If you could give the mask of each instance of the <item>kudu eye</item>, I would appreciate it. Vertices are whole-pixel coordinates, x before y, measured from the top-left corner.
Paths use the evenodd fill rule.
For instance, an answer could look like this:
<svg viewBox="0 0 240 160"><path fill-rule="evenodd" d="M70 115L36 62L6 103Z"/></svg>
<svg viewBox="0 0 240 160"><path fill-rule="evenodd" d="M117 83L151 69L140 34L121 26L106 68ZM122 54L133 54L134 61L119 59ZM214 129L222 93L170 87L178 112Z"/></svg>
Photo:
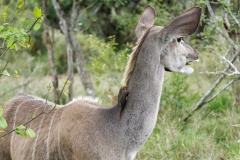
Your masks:
<svg viewBox="0 0 240 160"><path fill-rule="evenodd" d="M183 39L183 37L178 37L177 40L179 42L181 42Z"/></svg>

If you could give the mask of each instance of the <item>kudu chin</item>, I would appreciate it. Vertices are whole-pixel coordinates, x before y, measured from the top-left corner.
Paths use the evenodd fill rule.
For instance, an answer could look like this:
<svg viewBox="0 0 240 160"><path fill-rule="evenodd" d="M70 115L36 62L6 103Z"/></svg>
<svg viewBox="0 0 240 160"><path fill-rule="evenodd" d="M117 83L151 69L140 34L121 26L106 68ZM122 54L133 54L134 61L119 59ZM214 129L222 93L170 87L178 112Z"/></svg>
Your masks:
<svg viewBox="0 0 240 160"><path fill-rule="evenodd" d="M136 33L138 40L137 44L130 56L126 69L123 80L125 86L123 91L120 91L120 99L117 105L108 108L102 107L97 103L85 100L79 100L71 102L51 112L42 115L27 125L36 132L36 138L25 138L13 133L7 136L4 141L0 141L0 159L3 160L69 160L133 160L137 152L149 137L152 132L156 122L164 77L165 69L172 72L178 72L190 74L193 70L188 64L193 61L198 60L198 52L189 45L183 41L182 37L193 34L197 28L201 14L201 8L195 7L175 19L166 26L153 26L156 14L154 8L148 4L141 15L136 28ZM7 121L9 125L6 131L7 132L24 123L29 120L31 114L38 114L54 105L50 103L46 104L44 100L25 94L19 94L4 104L4 117Z"/></svg>

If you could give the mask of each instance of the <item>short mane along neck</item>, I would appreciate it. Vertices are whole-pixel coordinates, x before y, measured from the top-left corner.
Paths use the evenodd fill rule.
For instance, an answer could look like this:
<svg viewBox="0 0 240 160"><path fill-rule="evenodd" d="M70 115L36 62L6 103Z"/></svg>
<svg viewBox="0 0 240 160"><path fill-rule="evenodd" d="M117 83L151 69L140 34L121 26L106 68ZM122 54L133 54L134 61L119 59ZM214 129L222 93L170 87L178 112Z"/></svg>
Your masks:
<svg viewBox="0 0 240 160"><path fill-rule="evenodd" d="M129 82L129 81L135 67L136 61L137 59L142 46L151 28L152 27L149 27L137 42L135 47L133 48L133 52L131 54L129 59L124 73L123 80L122 80L124 84L126 84L127 87Z"/></svg>

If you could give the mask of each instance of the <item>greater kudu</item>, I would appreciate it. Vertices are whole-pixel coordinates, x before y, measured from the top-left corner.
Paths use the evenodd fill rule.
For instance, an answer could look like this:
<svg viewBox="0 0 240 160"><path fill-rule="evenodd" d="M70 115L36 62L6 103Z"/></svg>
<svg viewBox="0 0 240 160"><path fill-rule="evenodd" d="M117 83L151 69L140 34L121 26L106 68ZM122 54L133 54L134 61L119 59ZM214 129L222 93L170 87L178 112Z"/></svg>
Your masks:
<svg viewBox="0 0 240 160"><path fill-rule="evenodd" d="M54 111L43 115L30 123L28 127L32 128L36 133L36 137L27 139L15 134L8 135L5 140L0 142L0 160L28 160L33 159L42 160L47 159L84 160L133 160L137 152L149 137L155 125L157 117L165 70L190 74L194 70L186 64L198 59L198 53L191 47L183 41L182 37L192 34L196 29L198 25L201 13L201 9L197 7L191 9L182 15L178 17L165 27L157 26L153 26L155 18L155 12L154 8L148 5L142 13L136 28L136 34L138 38L137 45L132 53L125 72L124 81L127 86L128 98L123 110L117 105L110 108L101 108L97 103L84 100L73 101ZM23 94L18 94L11 100L4 105L4 116L8 122L9 126L7 131L12 129L28 120L30 114L37 114L48 107L52 107L52 104L45 105L44 101L29 95ZM121 119L119 117L121 110Z"/></svg>

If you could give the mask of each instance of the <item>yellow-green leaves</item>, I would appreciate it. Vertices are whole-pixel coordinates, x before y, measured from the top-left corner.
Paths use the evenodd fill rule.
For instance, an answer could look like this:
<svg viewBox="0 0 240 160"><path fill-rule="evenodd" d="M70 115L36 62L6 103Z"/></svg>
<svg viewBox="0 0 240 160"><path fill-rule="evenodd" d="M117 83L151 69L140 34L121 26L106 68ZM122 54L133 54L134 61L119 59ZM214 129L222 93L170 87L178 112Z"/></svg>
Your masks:
<svg viewBox="0 0 240 160"><path fill-rule="evenodd" d="M2 15L4 20L5 21L7 17L7 13L5 11Z"/></svg>
<svg viewBox="0 0 240 160"><path fill-rule="evenodd" d="M34 138L36 134L35 133L32 129L28 128L26 129L26 133L29 137Z"/></svg>
<svg viewBox="0 0 240 160"><path fill-rule="evenodd" d="M7 42L7 47L11 47L14 41L15 36L14 38L14 36L11 36L7 39L6 44Z"/></svg>
<svg viewBox="0 0 240 160"><path fill-rule="evenodd" d="M10 76L9 72L6 70L5 70L1 73L3 74L1 75Z"/></svg>
<svg viewBox="0 0 240 160"><path fill-rule="evenodd" d="M40 8L36 7L34 10L34 14L35 18L40 18L42 16L42 12Z"/></svg>
<svg viewBox="0 0 240 160"><path fill-rule="evenodd" d="M35 114L31 114L30 117L32 119L33 119L37 116Z"/></svg>
<svg viewBox="0 0 240 160"><path fill-rule="evenodd" d="M7 124L6 120L2 117L3 113L3 109L1 107L0 110L0 128L4 128L3 129L7 128Z"/></svg>
<svg viewBox="0 0 240 160"><path fill-rule="evenodd" d="M35 30L35 31L39 29L41 26L43 20L44 19L40 17L42 17L42 12L40 8L36 7L34 10L34 17L38 19L40 18L41 19L37 21L37 24L36 22L33 29Z"/></svg>
<svg viewBox="0 0 240 160"><path fill-rule="evenodd" d="M41 23L39 22L34 25L34 29L35 31L39 29L41 27Z"/></svg>
<svg viewBox="0 0 240 160"><path fill-rule="evenodd" d="M22 125L21 125L19 126L15 129L15 131L16 133L24 137L25 138L27 138L27 135L25 131L26 127Z"/></svg>
<svg viewBox="0 0 240 160"><path fill-rule="evenodd" d="M19 49L29 47L30 43L30 39L29 32L32 30L38 30L41 26L43 21L42 12L40 8L36 7L34 10L34 17L32 18L21 18L19 21L21 26L19 27L15 27L11 25L12 24L5 22L7 23L0 24L0 38L4 39L6 42L6 46L4 46L8 49L15 49L15 51L18 51ZM24 0L18 0L17 6L20 8L24 5ZM4 20L5 18L6 20L7 15L8 14L4 12L2 15Z"/></svg>
<svg viewBox="0 0 240 160"><path fill-rule="evenodd" d="M0 117L0 127L4 129L7 128L7 124L6 120L2 117Z"/></svg>
<svg viewBox="0 0 240 160"><path fill-rule="evenodd" d="M25 138L29 137L28 136L32 138L36 137L35 136L35 133L32 129L28 128L24 127L26 126L21 125L19 126L15 129L15 131L16 133L24 137Z"/></svg>
<svg viewBox="0 0 240 160"><path fill-rule="evenodd" d="M22 7L24 4L24 0L18 0L17 6L19 7L17 8L22 8Z"/></svg>

